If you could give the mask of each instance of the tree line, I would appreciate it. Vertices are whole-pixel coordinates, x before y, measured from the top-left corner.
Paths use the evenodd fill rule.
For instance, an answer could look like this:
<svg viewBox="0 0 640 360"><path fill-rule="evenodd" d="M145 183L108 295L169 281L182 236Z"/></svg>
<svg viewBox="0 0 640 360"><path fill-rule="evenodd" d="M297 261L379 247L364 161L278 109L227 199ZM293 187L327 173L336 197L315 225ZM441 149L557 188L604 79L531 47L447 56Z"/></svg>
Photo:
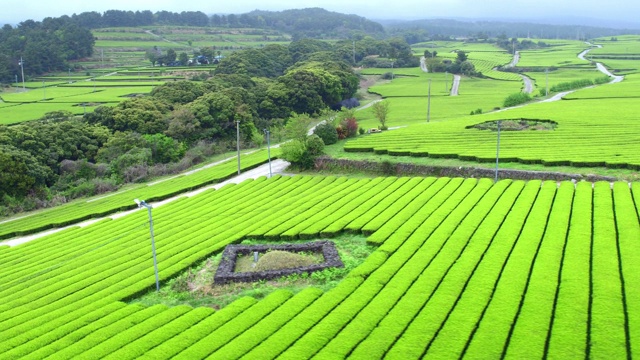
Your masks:
<svg viewBox="0 0 640 360"><path fill-rule="evenodd" d="M200 11L187 11L179 12L159 11L154 13L148 10L138 11L109 10L103 13L95 12L84 12L70 16L80 25L90 29L110 27L128 27L158 25L170 25L203 27L210 26L216 27L273 29L293 34L295 40L305 37L322 38L349 37L355 32L370 34L376 36L383 36L385 32L383 27L378 23L356 15L347 15L318 8L277 11L257 11L241 14L216 14L209 16Z"/></svg>

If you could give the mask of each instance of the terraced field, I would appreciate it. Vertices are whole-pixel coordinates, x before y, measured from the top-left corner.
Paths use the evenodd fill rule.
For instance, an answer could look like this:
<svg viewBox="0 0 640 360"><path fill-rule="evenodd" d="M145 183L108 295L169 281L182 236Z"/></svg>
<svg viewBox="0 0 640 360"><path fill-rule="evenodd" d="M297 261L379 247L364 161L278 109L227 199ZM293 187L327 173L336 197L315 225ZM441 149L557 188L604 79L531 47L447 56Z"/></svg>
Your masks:
<svg viewBox="0 0 640 360"><path fill-rule="evenodd" d="M77 115L81 115L94 110L96 106L108 104L116 104L125 100L132 94L149 94L154 86L159 86L170 80L165 78L149 76L142 77L138 74L132 74L128 76L121 76L117 78L106 77L92 79L95 81L87 81L87 79L76 79L72 82L45 78L45 83L36 81L28 84L26 93L19 90L12 93L1 93L0 98L2 105L13 105L0 107L0 124L12 124L39 119L49 112L65 110Z"/></svg>
<svg viewBox="0 0 640 360"><path fill-rule="evenodd" d="M330 237L343 231L363 232L378 249L334 288L326 292L311 288L295 294L285 290L276 291L261 300L242 298L222 309L129 305L122 301L149 289L155 285L144 210L116 220L104 221L82 229L73 229L14 248L0 248L0 359L31 358L203 358L364 358L534 358L625 358L640 355L640 293L639 248L634 244L640 236L640 184L578 183L501 181L495 184L488 180L436 178L351 179L331 177L275 177L232 185L153 209L161 281L167 280L202 259L243 238L297 238Z"/></svg>
<svg viewBox="0 0 640 360"><path fill-rule="evenodd" d="M495 162L496 150L496 132L467 128L481 122L510 119L543 119L555 121L559 124L555 130L547 131L503 131L501 135L500 158L506 162L538 163L550 166L557 165L569 165L578 167L599 166L603 167L640 169L639 144L637 138L640 129L633 112L629 112L629 99L594 99L592 100L568 101L536 104L506 112L494 113L428 124L416 124L406 128L362 137L347 143L344 148L347 151L370 151L400 155L440 157L485 162Z"/></svg>
<svg viewBox="0 0 640 360"><path fill-rule="evenodd" d="M394 71L396 77L392 81L373 86L368 91L379 94L389 101L391 109L388 123L390 127L402 126L426 122L427 117L429 80L431 80L431 97L430 120L436 122L467 115L472 111L482 108L485 112L501 106L505 97L512 93L520 92L522 87L522 81L505 81L490 79L463 77L459 89L459 96L449 97L453 79L451 74L437 73L425 73L419 69L398 69ZM366 110L358 113L358 123L364 127L376 127L377 123L372 110ZM363 74L379 74L381 69L365 69Z"/></svg>

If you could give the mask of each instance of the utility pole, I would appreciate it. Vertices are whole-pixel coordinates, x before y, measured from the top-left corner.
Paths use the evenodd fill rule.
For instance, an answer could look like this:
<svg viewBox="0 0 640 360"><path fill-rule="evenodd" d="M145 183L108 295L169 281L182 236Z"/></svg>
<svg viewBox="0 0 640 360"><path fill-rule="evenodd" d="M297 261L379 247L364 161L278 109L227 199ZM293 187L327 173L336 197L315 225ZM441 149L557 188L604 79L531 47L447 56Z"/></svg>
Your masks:
<svg viewBox="0 0 640 360"><path fill-rule="evenodd" d="M237 170L238 176L241 172L240 151L240 133L239 128L240 120L236 120L237 130L237 165L238 165Z"/></svg>
<svg viewBox="0 0 640 360"><path fill-rule="evenodd" d="M264 129L267 139L268 150L268 154L269 172L269 178L273 177L272 176L271 160L270 153L270 132L268 129Z"/></svg>
<svg viewBox="0 0 640 360"><path fill-rule="evenodd" d="M545 96L548 96L549 92L548 77L548 67L545 71L546 85L546 89Z"/></svg>
<svg viewBox="0 0 640 360"><path fill-rule="evenodd" d="M149 221L150 227L150 232L152 247L152 251L154 266L155 277L156 283L156 290L158 293L160 288L159 285L159 279L156 252L153 227L152 212L151 213L152 206L148 204L143 200L134 199L134 201L139 207L143 207L147 208L148 212Z"/></svg>
<svg viewBox="0 0 640 360"><path fill-rule="evenodd" d="M427 121L429 124L430 120L430 108L431 90L431 79L429 79L428 92L428 99L427 116Z"/></svg>
<svg viewBox="0 0 640 360"><path fill-rule="evenodd" d="M21 68L22 79L23 91L24 92L26 91L25 84L24 71L24 67L23 69L24 62L21 56L19 63L19 64Z"/></svg>
<svg viewBox="0 0 640 360"><path fill-rule="evenodd" d="M394 65L394 61L391 61L391 71L392 81L394 78L394 71L393 73Z"/></svg>
<svg viewBox="0 0 640 360"><path fill-rule="evenodd" d="M46 99L46 91L45 82L43 79L42 83L43 93L43 101L47 100Z"/></svg>
<svg viewBox="0 0 640 360"><path fill-rule="evenodd" d="M496 160L495 177L495 181L497 184L498 178L498 174L499 158L500 142L501 122L499 119L497 122L497 143Z"/></svg>

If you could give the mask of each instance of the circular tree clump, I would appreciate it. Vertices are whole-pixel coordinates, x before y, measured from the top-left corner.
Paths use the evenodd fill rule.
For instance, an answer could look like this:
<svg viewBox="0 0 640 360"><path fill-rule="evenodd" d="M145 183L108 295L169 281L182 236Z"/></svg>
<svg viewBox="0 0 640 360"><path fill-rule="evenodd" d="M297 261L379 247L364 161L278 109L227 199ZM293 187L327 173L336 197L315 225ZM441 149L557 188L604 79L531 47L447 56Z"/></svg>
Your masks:
<svg viewBox="0 0 640 360"><path fill-rule="evenodd" d="M334 144L338 141L338 134L335 127L331 124L326 122L317 126L314 131L314 134L320 137L323 141L325 145L329 145Z"/></svg>

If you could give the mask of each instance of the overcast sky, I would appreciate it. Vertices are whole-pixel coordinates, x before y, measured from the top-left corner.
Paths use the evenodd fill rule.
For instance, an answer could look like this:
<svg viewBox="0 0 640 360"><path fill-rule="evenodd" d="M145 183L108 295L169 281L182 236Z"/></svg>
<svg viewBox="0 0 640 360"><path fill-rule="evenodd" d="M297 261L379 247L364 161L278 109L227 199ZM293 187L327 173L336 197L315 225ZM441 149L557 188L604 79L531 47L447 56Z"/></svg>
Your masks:
<svg viewBox="0 0 640 360"><path fill-rule="evenodd" d="M321 7L331 11L360 15L372 19L421 19L439 17L511 19L515 20L551 18L556 19L566 19L568 23L574 23L575 19L613 20L619 19L620 23L640 25L640 1L632 0L486 0L371 0L364 1L326 0L319 1L305 0L294 1L276 0L197 1L173 0L112 0L100 1L78 0L29 0L25 1L7 0L0 0L0 23L16 24L27 19L40 20L49 16L55 17L88 11L102 12L113 9L119 10L184 11L201 11L207 14L220 13L245 13L256 9L265 10L282 10L294 8Z"/></svg>

